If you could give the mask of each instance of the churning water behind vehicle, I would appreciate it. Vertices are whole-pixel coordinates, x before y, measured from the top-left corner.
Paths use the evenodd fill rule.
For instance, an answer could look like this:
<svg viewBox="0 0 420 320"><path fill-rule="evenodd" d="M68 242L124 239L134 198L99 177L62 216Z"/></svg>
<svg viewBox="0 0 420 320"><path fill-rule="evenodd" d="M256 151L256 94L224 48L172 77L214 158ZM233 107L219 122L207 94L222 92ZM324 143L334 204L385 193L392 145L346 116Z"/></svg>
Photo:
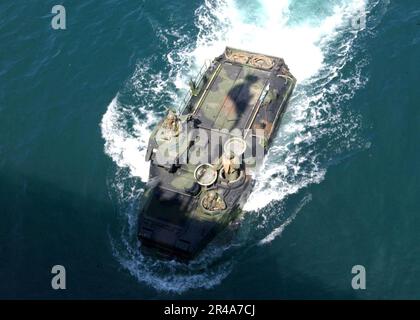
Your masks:
<svg viewBox="0 0 420 320"><path fill-rule="evenodd" d="M339 106L342 101L347 101L368 81L363 71L368 62L361 60L356 63L352 62L353 51L352 46L357 40L360 30L354 28L351 22L355 15L378 4L361 1L342 1L315 3L311 1L217 1L207 1L195 11L196 34L189 28L156 26L156 33L167 53L160 57L142 59L127 85L109 105L101 124L106 153L117 163L116 173L110 177L110 186L120 206L121 219L126 225L121 235L112 235L111 240L115 256L134 277L160 290L180 293L193 288L211 288L220 283L231 271L239 257L256 244L266 245L279 236L284 228L291 223L302 207L310 201L311 195L303 192L296 204L287 204L288 196L299 192L309 185L321 182L332 160L368 147L367 141L360 135L361 123L359 115L349 110L340 110ZM189 89L189 80L197 74L204 63L221 53L227 45L283 57L298 80L297 86L279 131L256 179L256 185L245 206L246 213L240 232L232 241L216 240L188 265L172 261L159 261L140 252L136 236L137 209L148 178L149 163L144 161L148 138L154 125L163 118L168 107L179 108L183 98ZM350 76L340 72L350 62L356 67ZM169 67L158 69L159 63Z"/></svg>

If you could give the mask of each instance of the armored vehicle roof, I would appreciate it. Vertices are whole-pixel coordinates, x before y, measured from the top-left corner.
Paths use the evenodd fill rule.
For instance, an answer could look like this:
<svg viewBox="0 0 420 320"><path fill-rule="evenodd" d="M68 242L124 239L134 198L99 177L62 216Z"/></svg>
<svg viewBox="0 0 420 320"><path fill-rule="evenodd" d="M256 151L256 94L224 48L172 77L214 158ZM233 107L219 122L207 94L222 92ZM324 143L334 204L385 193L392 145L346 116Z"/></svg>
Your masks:
<svg viewBox="0 0 420 320"><path fill-rule="evenodd" d="M150 178L145 195L144 205L139 221L139 238L146 245L185 259L191 258L239 213L251 190L253 182L250 171L257 160L256 151L258 144L265 151L293 90L296 81L281 58L274 57L226 47L226 51L203 69L196 80L191 83L191 89L178 115L171 111L157 126L150 137L146 160L151 161ZM227 146L236 145L237 150L244 149L238 154L225 150ZM249 151L246 158L245 151Z"/></svg>

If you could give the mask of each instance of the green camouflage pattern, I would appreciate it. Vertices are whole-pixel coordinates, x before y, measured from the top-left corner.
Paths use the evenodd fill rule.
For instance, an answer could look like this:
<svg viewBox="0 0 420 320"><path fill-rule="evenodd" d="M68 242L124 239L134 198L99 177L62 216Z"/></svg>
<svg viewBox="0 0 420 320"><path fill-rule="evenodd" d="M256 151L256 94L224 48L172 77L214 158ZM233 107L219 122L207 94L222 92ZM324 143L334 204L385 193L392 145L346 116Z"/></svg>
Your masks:
<svg viewBox="0 0 420 320"><path fill-rule="evenodd" d="M214 60L195 81L190 84L191 92L176 116L169 110L167 117L158 124L150 137L146 160L151 162L150 177L139 219L139 238L146 248L165 256L188 260L195 256L213 237L237 218L253 186L253 174L261 163L296 83L287 66L281 58L264 55L226 47L225 52ZM234 137L241 140L244 147L243 154L223 158L229 151L224 149L225 143ZM203 185L197 174L199 165L209 163L207 170L215 170L215 182L210 185ZM234 166L228 161L239 158L242 162Z"/></svg>

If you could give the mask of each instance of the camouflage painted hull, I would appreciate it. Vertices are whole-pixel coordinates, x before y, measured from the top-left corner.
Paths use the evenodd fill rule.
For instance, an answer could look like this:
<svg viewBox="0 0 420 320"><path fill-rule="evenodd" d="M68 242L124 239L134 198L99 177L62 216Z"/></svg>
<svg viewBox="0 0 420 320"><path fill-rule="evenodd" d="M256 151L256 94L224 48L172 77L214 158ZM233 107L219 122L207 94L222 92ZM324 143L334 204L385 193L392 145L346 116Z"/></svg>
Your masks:
<svg viewBox="0 0 420 320"><path fill-rule="evenodd" d="M199 253L216 235L237 219L252 189L254 182L253 177L264 157L281 119L294 88L296 81L282 59L274 57L230 48L226 48L225 52L203 69L197 80L191 83L191 91L177 115L170 111L167 117L158 124L150 137L146 160L151 162L150 177L144 196L143 206L140 210L138 237L142 244L142 250L155 253L163 257L189 260Z"/></svg>

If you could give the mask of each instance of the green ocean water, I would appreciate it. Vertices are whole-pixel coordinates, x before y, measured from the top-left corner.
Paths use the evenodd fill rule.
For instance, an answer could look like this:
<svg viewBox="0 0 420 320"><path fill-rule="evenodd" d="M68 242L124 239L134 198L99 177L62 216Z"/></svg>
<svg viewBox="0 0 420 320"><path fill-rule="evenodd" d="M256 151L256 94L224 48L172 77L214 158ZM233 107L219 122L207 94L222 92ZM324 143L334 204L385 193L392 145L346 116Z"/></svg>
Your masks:
<svg viewBox="0 0 420 320"><path fill-rule="evenodd" d="M67 16L66 30L53 30L51 25L53 1L1 1L0 6L0 298L43 298L228 299L258 298L303 299L420 299L420 237L419 166L420 91L418 87L420 47L420 4L417 0L397 1L273 1L265 0L149 1L143 0L63 1ZM150 128L164 113L165 107L178 105L186 91L189 77L197 72L203 62L220 53L226 45L283 56L299 81L294 96L247 205L247 212L237 235L227 243L217 240L189 265L157 261L140 253L135 235L137 212L146 179L147 165L143 158ZM64 265L67 272L67 290L57 291L51 289L52 265ZM354 290L351 285L353 265L363 265L366 270L366 290ZM364 27L356 18L361 9L366 13Z"/></svg>

